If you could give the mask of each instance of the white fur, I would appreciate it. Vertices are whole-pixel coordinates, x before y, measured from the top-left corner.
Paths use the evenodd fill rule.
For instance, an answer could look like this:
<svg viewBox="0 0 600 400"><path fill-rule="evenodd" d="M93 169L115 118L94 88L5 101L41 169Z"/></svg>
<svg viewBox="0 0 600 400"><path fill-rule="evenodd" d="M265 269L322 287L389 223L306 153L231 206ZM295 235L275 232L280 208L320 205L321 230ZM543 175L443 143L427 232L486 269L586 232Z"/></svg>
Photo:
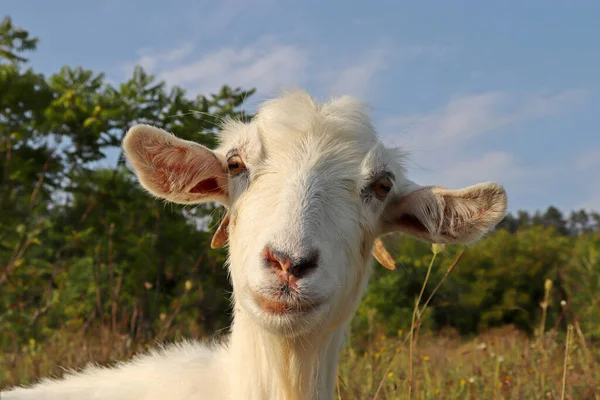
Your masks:
<svg viewBox="0 0 600 400"><path fill-rule="evenodd" d="M494 184L483 184L458 191L420 187L405 178L403 153L384 147L378 140L364 107L348 96L319 106L303 91L290 93L265 103L251 123L230 122L224 127L218 148L213 152L201 146L180 140L151 126L133 127L124 142L125 152L143 186L154 195L179 203L219 201L229 209L229 267L233 286L234 318L231 334L225 343L211 346L189 343L167 347L111 369L92 368L58 381L44 381L30 389L18 389L4 393L2 399L319 399L333 399L337 363L347 324L359 304L371 270L371 247L378 236L394 230L402 231L427 241L462 243L474 241L500 221L506 209L506 197L502 188ZM295 293L286 297L278 292L281 286L275 274L263 261L260 253L267 245L298 259L315 249L320 253L318 268L298 280ZM304 314L272 314L256 298L290 305L317 305L312 311ZM372 184L383 173L393 173L395 183L386 199L373 196ZM247 173L228 177L227 157L234 148L247 167ZM212 187L210 192L192 192L193 188Z"/></svg>

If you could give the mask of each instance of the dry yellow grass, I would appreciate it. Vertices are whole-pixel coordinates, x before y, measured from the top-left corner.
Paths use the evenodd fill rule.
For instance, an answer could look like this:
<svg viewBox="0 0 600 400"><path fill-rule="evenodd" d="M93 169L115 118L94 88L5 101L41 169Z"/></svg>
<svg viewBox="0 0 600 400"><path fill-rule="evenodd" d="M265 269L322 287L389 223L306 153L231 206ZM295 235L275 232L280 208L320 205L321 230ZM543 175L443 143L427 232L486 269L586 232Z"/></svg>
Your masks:
<svg viewBox="0 0 600 400"><path fill-rule="evenodd" d="M565 349L564 336L553 332L546 333L543 345L511 327L490 330L469 340L461 339L457 334L448 332L436 335L422 335L415 347L413 357L413 399L561 399ZM380 336L362 353L351 347L345 348L339 370L340 381L339 390L341 399L373 399L382 378L384 383L376 399L407 399L410 358L409 347L405 340L405 336L402 332L399 337L391 338ZM569 358L566 367L565 399L600 399L600 351L589 349L591 358L587 359L585 350L574 337L569 346ZM542 374L545 378L542 384Z"/></svg>
<svg viewBox="0 0 600 400"><path fill-rule="evenodd" d="M563 371L566 371L565 399L579 400L600 399L600 351L595 348L584 348L577 335L573 334L568 351L569 355L565 370L565 337L553 331L545 333L544 345L509 326L485 332L467 341L449 330L435 335L421 333L413 349L413 399L561 399ZM143 351L146 345L132 342L125 336L111 337L107 330L102 330L94 337L81 334L68 334L49 342L43 347L33 342L14 353L0 355L0 388L30 382L41 376L62 375L59 366L77 369L92 361L102 364L129 358L137 351ZM362 350L349 343L341 355L337 399L373 399L378 387L383 380L377 399L408 399L409 343L405 340L409 332L400 332L397 337L378 336Z"/></svg>

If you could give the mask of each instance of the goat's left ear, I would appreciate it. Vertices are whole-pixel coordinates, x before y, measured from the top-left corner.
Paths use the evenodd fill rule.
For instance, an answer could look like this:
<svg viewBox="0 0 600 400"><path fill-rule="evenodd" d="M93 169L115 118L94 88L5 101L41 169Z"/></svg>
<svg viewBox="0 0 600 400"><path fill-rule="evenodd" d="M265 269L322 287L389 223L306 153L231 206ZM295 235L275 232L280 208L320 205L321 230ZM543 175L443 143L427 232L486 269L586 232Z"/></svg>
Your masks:
<svg viewBox="0 0 600 400"><path fill-rule="evenodd" d="M135 125L128 132L123 141L123 148L126 157L130 162L142 186L154 195L172 202L182 204L191 204L216 201L227 206L228 200L228 171L225 163L211 150L197 143L180 139L161 129L147 125Z"/></svg>
<svg viewBox="0 0 600 400"><path fill-rule="evenodd" d="M494 183L484 183L457 190L452 190L436 186L422 187L409 182L409 185L400 191L400 195L390 199L383 214L383 233L399 231L430 243L448 244L455 243L467 244L478 240L502 220L505 215L507 206L507 197L503 187Z"/></svg>

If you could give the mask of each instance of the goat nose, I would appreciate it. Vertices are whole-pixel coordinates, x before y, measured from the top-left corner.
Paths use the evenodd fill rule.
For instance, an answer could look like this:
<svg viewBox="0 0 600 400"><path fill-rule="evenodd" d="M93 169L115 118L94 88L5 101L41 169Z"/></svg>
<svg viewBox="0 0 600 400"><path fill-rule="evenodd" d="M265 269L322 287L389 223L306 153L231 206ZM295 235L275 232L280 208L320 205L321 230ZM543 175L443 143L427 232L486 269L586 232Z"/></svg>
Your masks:
<svg viewBox="0 0 600 400"><path fill-rule="evenodd" d="M286 254L269 247L265 247L263 254L265 265L271 268L276 273L279 275L283 274L292 276L296 278L302 278L317 268L319 259L318 251L307 252L307 256L294 259Z"/></svg>

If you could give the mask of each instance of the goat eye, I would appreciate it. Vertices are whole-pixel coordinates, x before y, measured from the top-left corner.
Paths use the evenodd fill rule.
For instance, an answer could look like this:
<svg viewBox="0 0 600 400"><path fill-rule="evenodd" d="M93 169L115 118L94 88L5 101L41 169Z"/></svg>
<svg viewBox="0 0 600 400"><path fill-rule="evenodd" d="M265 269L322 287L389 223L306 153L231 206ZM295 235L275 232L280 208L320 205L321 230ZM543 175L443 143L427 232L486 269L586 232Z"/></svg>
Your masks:
<svg viewBox="0 0 600 400"><path fill-rule="evenodd" d="M391 190L393 184L392 183L389 178L380 178L373 184L372 189L375 195L378 199L384 199L388 195Z"/></svg>
<svg viewBox="0 0 600 400"><path fill-rule="evenodd" d="M238 175L245 171L246 167L242 160L240 156L233 156L228 159L228 167L229 173L233 176Z"/></svg>

